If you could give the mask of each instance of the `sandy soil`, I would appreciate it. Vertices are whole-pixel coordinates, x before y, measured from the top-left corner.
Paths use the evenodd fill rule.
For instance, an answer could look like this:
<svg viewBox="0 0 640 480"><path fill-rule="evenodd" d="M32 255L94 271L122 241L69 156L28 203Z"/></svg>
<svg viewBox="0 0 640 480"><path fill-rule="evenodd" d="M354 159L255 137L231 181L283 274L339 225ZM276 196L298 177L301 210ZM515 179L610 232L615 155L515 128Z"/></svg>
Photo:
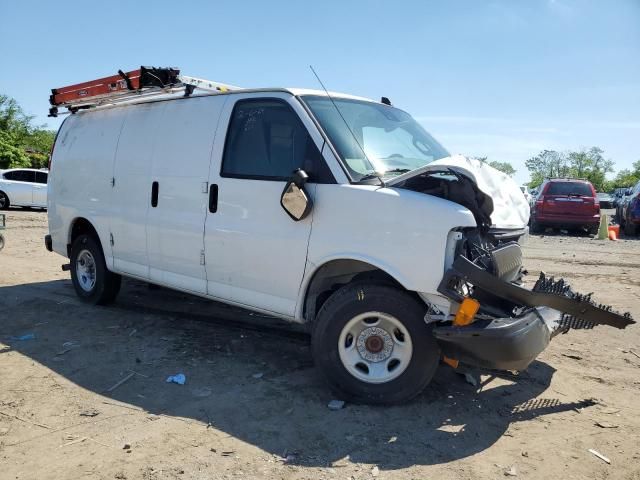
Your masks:
<svg viewBox="0 0 640 480"><path fill-rule="evenodd" d="M481 388L476 388L443 364L430 388L414 402L404 406L377 408L347 404L341 411L326 408L332 397L311 363L308 338L304 334L264 317L164 289L150 290L142 283L126 281L117 302L111 307L89 307L77 302L67 273L59 268L66 260L45 250L42 239L47 230L45 213L11 209L7 218L6 247L0 254L0 479L170 479L267 478L282 479L487 478L640 479L640 328L636 325L623 331L605 327L559 336L527 371L516 377L493 378L483 374ZM640 318L640 240L603 241L558 235L532 237L525 253L532 283L540 270L566 277L581 292L595 291L598 298ZM165 383L166 376L181 372L188 378L185 386ZM594 449L611 460L609 465L588 451ZM13 338L30 333L36 338L21 341Z"/></svg>

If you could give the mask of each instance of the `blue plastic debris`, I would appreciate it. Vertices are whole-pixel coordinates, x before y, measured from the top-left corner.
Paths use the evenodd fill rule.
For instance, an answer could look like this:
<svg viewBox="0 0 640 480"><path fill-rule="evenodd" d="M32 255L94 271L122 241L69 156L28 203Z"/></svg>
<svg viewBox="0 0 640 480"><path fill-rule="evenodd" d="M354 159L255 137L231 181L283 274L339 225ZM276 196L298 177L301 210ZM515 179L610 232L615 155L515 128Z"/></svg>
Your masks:
<svg viewBox="0 0 640 480"><path fill-rule="evenodd" d="M30 333L19 336L15 336L11 337L11 340L22 341L35 339L35 334L33 333Z"/></svg>
<svg viewBox="0 0 640 480"><path fill-rule="evenodd" d="M186 381L186 376L181 373L177 373L179 374L169 376L166 380L167 383L175 383L180 385L184 385Z"/></svg>

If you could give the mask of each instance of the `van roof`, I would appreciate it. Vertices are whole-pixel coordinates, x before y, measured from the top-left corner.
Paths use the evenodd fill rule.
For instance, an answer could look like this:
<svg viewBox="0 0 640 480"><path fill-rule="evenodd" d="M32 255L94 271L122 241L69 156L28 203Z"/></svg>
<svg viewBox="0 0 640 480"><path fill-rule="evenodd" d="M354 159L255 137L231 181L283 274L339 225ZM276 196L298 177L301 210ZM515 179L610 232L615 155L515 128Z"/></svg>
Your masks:
<svg viewBox="0 0 640 480"><path fill-rule="evenodd" d="M381 103L368 98L337 92L327 92L320 90L301 88L292 88L274 87L272 88L241 88L222 92L198 91L197 88L191 96L185 98L184 91L182 88L172 92L164 93L146 97L137 98L111 103L106 103L84 110L79 110L77 114L89 113L93 111L116 107L155 102L173 100L211 96L234 95L248 93L288 93L294 96L299 96L310 95L363 101L375 103Z"/></svg>

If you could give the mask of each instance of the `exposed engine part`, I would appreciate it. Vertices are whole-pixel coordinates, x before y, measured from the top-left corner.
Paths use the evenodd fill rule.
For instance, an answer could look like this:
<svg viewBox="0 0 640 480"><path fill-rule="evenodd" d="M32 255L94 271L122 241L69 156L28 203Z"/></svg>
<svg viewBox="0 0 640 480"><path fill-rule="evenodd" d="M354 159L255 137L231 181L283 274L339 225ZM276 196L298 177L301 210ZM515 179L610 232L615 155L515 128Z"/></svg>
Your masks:
<svg viewBox="0 0 640 480"><path fill-rule="evenodd" d="M410 178L393 186L397 188L402 188L446 199L459 204L469 209L473 214L479 229L484 233L488 232L491 225L491 217L494 207L492 198L481 191L471 179L451 169L445 169L436 171L430 171Z"/></svg>

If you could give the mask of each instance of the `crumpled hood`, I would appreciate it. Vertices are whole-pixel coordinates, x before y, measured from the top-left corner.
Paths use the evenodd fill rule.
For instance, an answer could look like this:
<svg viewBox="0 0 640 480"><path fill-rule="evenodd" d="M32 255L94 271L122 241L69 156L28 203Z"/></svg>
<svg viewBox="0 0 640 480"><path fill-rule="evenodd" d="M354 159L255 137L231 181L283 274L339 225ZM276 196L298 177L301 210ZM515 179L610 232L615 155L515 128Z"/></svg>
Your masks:
<svg viewBox="0 0 640 480"><path fill-rule="evenodd" d="M434 161L429 164L393 178L385 182L387 186L391 187L408 179L426 172L440 170L444 167L449 168L471 179L481 191L493 199L494 209L491 215L492 227L501 228L524 228L529 222L530 208L528 203L519 187L511 177L483 162L460 155L456 155Z"/></svg>

